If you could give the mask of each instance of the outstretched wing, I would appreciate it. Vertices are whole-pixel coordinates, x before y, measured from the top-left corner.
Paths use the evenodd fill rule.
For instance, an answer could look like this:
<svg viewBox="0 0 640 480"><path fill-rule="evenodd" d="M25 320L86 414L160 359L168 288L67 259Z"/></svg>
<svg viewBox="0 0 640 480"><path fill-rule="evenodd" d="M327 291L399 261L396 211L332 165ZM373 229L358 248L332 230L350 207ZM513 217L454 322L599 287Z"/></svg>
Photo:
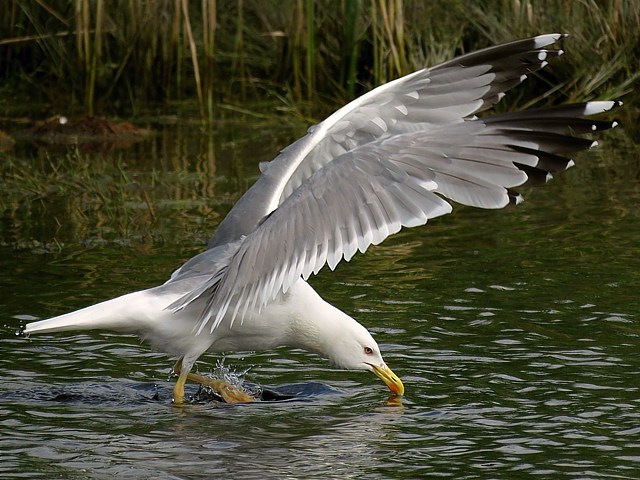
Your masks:
<svg viewBox="0 0 640 480"><path fill-rule="evenodd" d="M548 34L498 45L465 55L428 69L423 69L378 87L341 108L322 122L310 128L307 135L284 149L277 158L262 168L263 174L255 185L244 195L219 226L209 245L211 247L238 240L241 236L249 234L263 218L281 205L298 187L315 173L342 155L379 140L411 132L428 131L439 126L461 123L498 102L506 90L522 82L527 75L544 67L548 59L560 55L562 50L546 48L565 35L559 34Z"/></svg>
<svg viewBox="0 0 640 480"><path fill-rule="evenodd" d="M564 170L574 164L566 154L590 148L597 143L578 135L614 127L616 122L588 120L582 117L607 111L619 104L612 101L601 101L543 109L534 109L432 127L428 130L397 134L366 143L342 154L314 173L291 194L280 206L241 241L223 276L211 280L181 300L178 308L197 298L206 298L206 308L198 327L200 331L208 325L213 331L229 313L231 322L242 317L249 308L261 308L298 280L318 271L327 263L332 270L343 258L348 260L358 251L364 252L369 245L379 243L400 229L425 224L429 219L451 212L452 207L443 197L467 205L484 208L501 208L517 198L513 188L527 184L545 183L553 172Z"/></svg>

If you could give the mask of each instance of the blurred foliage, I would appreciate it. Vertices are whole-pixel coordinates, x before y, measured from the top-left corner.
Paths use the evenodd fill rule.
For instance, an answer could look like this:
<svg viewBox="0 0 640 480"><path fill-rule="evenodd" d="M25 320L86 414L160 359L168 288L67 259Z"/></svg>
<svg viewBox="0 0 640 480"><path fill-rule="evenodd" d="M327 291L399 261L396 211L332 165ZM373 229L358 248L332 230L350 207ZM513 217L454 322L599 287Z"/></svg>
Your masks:
<svg viewBox="0 0 640 480"><path fill-rule="evenodd" d="M196 100L199 116L209 120L220 114L219 105L237 105L269 97L286 110L319 117L370 88L414 70L490 44L541 33L567 32L567 55L542 74L543 81L519 90L530 98L544 98L552 90L555 98L577 100L628 96L627 101L636 100L640 53L640 2L633 0L485 0L477 3L460 0L212 0L111 0L8 0L0 3L0 110L7 112L26 104L44 105L43 116L59 113L135 115L152 107L163 112L185 100Z"/></svg>

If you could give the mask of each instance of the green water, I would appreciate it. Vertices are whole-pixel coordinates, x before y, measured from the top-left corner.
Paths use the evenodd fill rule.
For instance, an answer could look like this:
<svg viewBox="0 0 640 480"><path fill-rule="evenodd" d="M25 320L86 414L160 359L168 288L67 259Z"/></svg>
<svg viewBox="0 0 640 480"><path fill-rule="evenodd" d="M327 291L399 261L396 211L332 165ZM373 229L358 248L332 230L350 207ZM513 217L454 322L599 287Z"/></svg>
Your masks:
<svg viewBox="0 0 640 480"><path fill-rule="evenodd" d="M159 134L129 148L103 153L76 153L19 143L10 159L20 165L12 174L37 172L57 178L43 190L5 178L0 236L0 333L0 477L5 478L498 478L640 478L640 327L638 291L640 284L640 177L639 150L620 130L602 138L600 149L577 158L578 166L545 187L525 193L525 204L498 212L456 208L454 214L401 234L332 271L324 271L311 282L326 299L357 318L375 333L387 362L405 381L406 397L400 402L391 401L383 384L367 373L335 371L315 355L286 350L228 355L224 365L243 374L245 382L296 396L293 400L230 406L213 402L180 409L171 406L170 359L132 337L110 333L42 335L28 339L15 333L31 318L44 318L130 291L159 284L188 257L200 251L217 223L256 175L258 160L266 160L303 131L303 127L246 123L221 125L208 135L189 125L154 125ZM202 373L216 367L218 357L205 354L198 366Z"/></svg>

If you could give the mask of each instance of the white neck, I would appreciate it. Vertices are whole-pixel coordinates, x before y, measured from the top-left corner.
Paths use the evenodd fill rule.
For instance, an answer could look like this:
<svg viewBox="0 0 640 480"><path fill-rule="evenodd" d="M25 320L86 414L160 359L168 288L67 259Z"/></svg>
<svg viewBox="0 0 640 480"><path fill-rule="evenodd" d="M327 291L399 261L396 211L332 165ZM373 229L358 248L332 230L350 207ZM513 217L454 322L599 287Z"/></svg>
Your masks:
<svg viewBox="0 0 640 480"><path fill-rule="evenodd" d="M340 343L349 339L343 338L336 338L336 332L341 332L338 336L347 336L354 332L365 329L357 321L321 298L304 280L300 279L288 292L288 303L294 307L296 314L290 317L289 326L289 346L300 348L312 352L317 353L333 362L337 362L337 357L334 353Z"/></svg>

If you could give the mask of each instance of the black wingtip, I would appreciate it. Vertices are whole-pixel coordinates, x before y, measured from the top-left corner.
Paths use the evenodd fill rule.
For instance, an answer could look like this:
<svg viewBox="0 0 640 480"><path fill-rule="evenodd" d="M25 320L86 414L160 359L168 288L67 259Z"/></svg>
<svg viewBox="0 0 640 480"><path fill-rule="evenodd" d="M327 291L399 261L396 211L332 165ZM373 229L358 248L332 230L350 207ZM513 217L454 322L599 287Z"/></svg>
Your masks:
<svg viewBox="0 0 640 480"><path fill-rule="evenodd" d="M519 192L509 189L508 190L509 204L514 206L519 204L523 202L524 201L524 197Z"/></svg>

